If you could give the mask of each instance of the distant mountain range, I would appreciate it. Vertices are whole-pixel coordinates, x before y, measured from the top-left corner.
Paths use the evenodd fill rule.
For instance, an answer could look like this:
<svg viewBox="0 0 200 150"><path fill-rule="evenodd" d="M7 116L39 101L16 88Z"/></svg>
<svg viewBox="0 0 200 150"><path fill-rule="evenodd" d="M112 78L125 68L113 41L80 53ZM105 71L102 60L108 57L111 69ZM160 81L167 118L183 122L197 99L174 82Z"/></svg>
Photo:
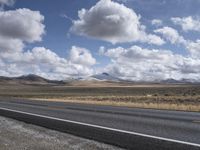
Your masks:
<svg viewBox="0 0 200 150"><path fill-rule="evenodd" d="M43 85L48 84L65 84L65 82L63 81L52 80L46 79L37 75L31 74L27 75L25 75L17 77L8 77L0 76L0 83L11 84L45 84Z"/></svg>
<svg viewBox="0 0 200 150"><path fill-rule="evenodd" d="M115 77L109 74L104 72L105 73L97 74L93 75L87 78L84 79L86 80L90 80L105 81L109 81L118 82L122 81L122 79Z"/></svg>
<svg viewBox="0 0 200 150"><path fill-rule="evenodd" d="M54 85L61 84L65 85L74 82L83 82L87 83L92 82L110 82L115 83L113 82L120 83L127 83L131 84L132 83L143 84L147 83L152 84L150 83L159 84L199 84L200 82L194 81L196 80L183 79L181 80L169 79L158 81L134 81L124 80L117 77L115 77L109 74L110 73L103 73L97 74L87 77L70 78L70 79L63 80L57 81L59 80L50 80L37 75L32 74L20 76L18 77L8 77L0 76L0 83L7 84L41 84L45 85L47 84Z"/></svg>
<svg viewBox="0 0 200 150"><path fill-rule="evenodd" d="M88 78L82 79L83 80L89 80L87 79L91 80L106 81L121 82L127 82L131 83L129 82L136 83L158 83L173 84L194 83L199 83L199 81L187 79L176 80L171 78L164 80L148 81L141 81L143 80L138 81L126 80L115 77L107 73L103 73L99 74L93 75Z"/></svg>

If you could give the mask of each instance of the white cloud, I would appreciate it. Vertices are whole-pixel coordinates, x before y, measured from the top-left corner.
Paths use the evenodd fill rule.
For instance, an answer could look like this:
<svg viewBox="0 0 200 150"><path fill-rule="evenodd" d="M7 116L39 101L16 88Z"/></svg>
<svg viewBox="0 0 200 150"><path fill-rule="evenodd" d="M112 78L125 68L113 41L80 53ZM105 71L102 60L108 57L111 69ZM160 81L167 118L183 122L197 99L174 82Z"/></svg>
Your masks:
<svg viewBox="0 0 200 150"><path fill-rule="evenodd" d="M1 11L0 14L0 35L11 39L18 39L29 42L41 41L42 37L41 37L44 33L45 32L44 29L45 27L43 23L42 23L44 19L44 16L41 15L39 11L34 11L27 9L23 8L25 9L21 9L6 11Z"/></svg>
<svg viewBox="0 0 200 150"><path fill-rule="evenodd" d="M199 59L200 57L200 40L196 40L196 42L189 42L186 48L187 48L193 58L195 58Z"/></svg>
<svg viewBox="0 0 200 150"><path fill-rule="evenodd" d="M0 61L1 69L4 70L4 74L11 76L23 75L24 74L31 73L43 76L44 77L52 79L66 79L67 77L74 76L81 76L90 75L93 73L93 69L90 67L92 64L88 64L91 65L89 66L83 62L78 62L74 63L71 59L62 58L52 51L43 47L36 47L31 50L25 52L5 53L0 53ZM73 51L75 50L74 47L70 50ZM89 54L89 51L87 51L87 54ZM96 60L91 56L89 56L93 58L90 58ZM78 49L82 49L84 48L80 48Z"/></svg>
<svg viewBox="0 0 200 150"><path fill-rule="evenodd" d="M163 38L164 38L169 41L173 44L177 43L180 44L186 44L187 42L183 37L179 35L178 31L173 28L169 27L165 27L158 29L154 30L155 33L159 33L162 34Z"/></svg>
<svg viewBox="0 0 200 150"><path fill-rule="evenodd" d="M69 59L60 57L54 52L49 49L42 47L36 47L31 50L25 50L26 42L32 43L42 40L42 36L45 32L45 25L43 24L44 16L38 11L34 11L27 9L19 9L15 10L5 11L0 11L0 69L1 67L0 75L11 76L17 76L30 73L40 75L47 78L54 79L65 79L71 76L81 76L93 74L93 70L91 66L95 64L96 60L92 56L89 50L82 48L73 46L71 50Z"/></svg>
<svg viewBox="0 0 200 150"><path fill-rule="evenodd" d="M93 58L91 54L87 49L74 46L73 46L70 52L70 56L69 58L72 63L79 64L86 66L90 66L95 64L96 62L95 58Z"/></svg>
<svg viewBox="0 0 200 150"><path fill-rule="evenodd" d="M23 49L24 45L22 41L18 39L14 39L5 37L2 37L0 34L0 52L12 52L13 50L16 51L21 51Z"/></svg>
<svg viewBox="0 0 200 150"><path fill-rule="evenodd" d="M185 39L174 29L170 27L165 27L154 30L154 34L147 34L145 30L146 27L140 23L140 16L135 13L132 9L128 8L124 5L110 0L100 0L96 5L89 9L83 9L79 11L79 20L73 20L73 25L71 30L77 34L106 41L113 43L136 42L145 42L145 43L161 45L165 43L164 39L165 39L173 44L183 44L190 53L186 56L175 54L170 50L152 49L147 49L137 46L133 46L129 48L125 48L119 47L106 50L106 47L100 47L99 53L108 57L111 59L111 63L105 67L105 71L121 78L135 80L160 80L170 78L179 79L183 78L198 79L200 80L200 39L193 42ZM73 76L83 76L90 75L94 73L93 65L96 65L96 60L88 49L74 46L69 51L69 55L64 58L61 57L51 50L44 47L37 47L25 51L26 43L33 43L42 40L42 37L45 33L44 16L38 11L33 11L29 9L16 9L18 10L0 11L0 75L11 76L16 76L31 73L40 75L47 78L56 79L64 79ZM172 18L172 21L179 26L180 24L184 31L194 30L195 31L200 31L200 21L190 17L184 18ZM0 4L4 5L11 6L13 1L0 0ZM162 25L162 21L157 19L152 20L152 24L158 26ZM162 35L163 39L156 35L155 33Z"/></svg>
<svg viewBox="0 0 200 150"><path fill-rule="evenodd" d="M179 18L181 17L175 17L171 18L171 20L174 24L179 25L181 26L184 31L200 31L200 18L194 18L190 16L188 17Z"/></svg>
<svg viewBox="0 0 200 150"><path fill-rule="evenodd" d="M200 74L200 60L189 57L185 57L181 55L175 54L172 51L168 50L148 49L144 49L140 47L136 46L133 46L125 50L124 48L120 47L113 49L109 49L103 54L111 58L112 62L112 63L107 66L105 70L106 71L114 75L125 79L134 80L144 80L148 81L155 80L161 80L170 78L179 79L185 78L190 79L200 79L199 72Z"/></svg>
<svg viewBox="0 0 200 150"><path fill-rule="evenodd" d="M200 57L200 40L193 41L187 40L185 40L183 36L179 35L179 33L174 29L170 27L165 27L158 29L154 30L155 33L159 33L162 34L163 38L167 40L168 41L169 41L173 44L182 44L185 48L187 51L188 49L189 55L187 55L193 59L194 58L199 59Z"/></svg>
<svg viewBox="0 0 200 150"><path fill-rule="evenodd" d="M162 45L166 42L158 36L157 35L149 34L148 35L144 34L143 38L141 35L141 41L146 42L149 44Z"/></svg>
<svg viewBox="0 0 200 150"><path fill-rule="evenodd" d="M73 26L71 27L71 31L75 33L80 35L94 38L110 42L114 44L116 43L131 42L135 42L137 41L160 45L164 44L164 42L159 36L148 34L145 31L145 26L141 25L140 20L140 16L137 15L132 9L128 8L124 5L110 0L100 0L99 2L88 10L87 9L83 9L78 12L79 19L73 21Z"/></svg>
<svg viewBox="0 0 200 150"><path fill-rule="evenodd" d="M42 40L42 36L45 32L44 29L45 27L43 23L44 17L45 16L41 15L39 11L34 11L27 9L19 9L15 10L5 11L0 11L0 52L9 52L22 51L24 47L24 42L31 42L40 41Z"/></svg>
<svg viewBox="0 0 200 150"><path fill-rule="evenodd" d="M158 26L162 26L163 23L162 20L158 19L153 19L151 22L152 25Z"/></svg>

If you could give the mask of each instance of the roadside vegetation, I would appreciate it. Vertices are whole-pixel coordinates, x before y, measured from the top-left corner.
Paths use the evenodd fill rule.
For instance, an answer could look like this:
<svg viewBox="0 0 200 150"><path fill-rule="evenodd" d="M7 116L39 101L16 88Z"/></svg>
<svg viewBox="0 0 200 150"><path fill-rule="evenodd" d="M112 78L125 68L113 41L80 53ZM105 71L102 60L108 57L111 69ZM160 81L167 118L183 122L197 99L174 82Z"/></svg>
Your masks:
<svg viewBox="0 0 200 150"><path fill-rule="evenodd" d="M141 85L123 86L109 87L105 87L67 86L61 86L39 85L19 85L21 86L13 85L0 85L0 97L6 97L25 98L39 100L58 101L62 101L78 103L85 103L103 105L125 106L132 107L148 108L163 109L177 110L192 111L196 111L200 112L200 85L157 85Z"/></svg>

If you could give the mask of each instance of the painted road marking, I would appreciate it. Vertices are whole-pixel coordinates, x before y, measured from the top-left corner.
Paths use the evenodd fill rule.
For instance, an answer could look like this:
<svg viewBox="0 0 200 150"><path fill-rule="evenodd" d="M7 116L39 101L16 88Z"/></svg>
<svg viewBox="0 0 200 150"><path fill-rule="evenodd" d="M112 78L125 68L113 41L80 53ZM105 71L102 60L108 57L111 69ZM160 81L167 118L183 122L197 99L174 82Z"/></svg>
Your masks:
<svg viewBox="0 0 200 150"><path fill-rule="evenodd" d="M157 139L165 141L172 142L176 143L189 145L191 146L200 147L200 144L199 144L188 142L172 139L161 137L145 134L129 131L123 130L107 127L102 126L98 125L91 124L75 121L63 119L47 116L31 113L15 110L10 109L6 108L0 107L0 109L12 112L20 113L29 115L33 116L40 117L44 118L49 119L60 121L62 121L68 123L72 123L85 126L97 128L107 130L123 133L134 135L150 138Z"/></svg>

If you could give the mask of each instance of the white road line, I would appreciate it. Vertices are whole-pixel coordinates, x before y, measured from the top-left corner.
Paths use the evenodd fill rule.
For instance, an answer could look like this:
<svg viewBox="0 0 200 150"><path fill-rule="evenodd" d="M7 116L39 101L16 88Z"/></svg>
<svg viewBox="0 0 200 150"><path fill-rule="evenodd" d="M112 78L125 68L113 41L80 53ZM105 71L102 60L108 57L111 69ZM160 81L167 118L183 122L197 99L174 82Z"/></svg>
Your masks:
<svg viewBox="0 0 200 150"><path fill-rule="evenodd" d="M53 117L47 116L31 113L15 110L10 109L6 108L0 107L0 109L12 112L20 113L29 115L34 116L50 119L56 120L58 121L62 121L68 123L72 123L85 126L97 128L113 131L123 133L134 135L150 138L157 139L161 140L166 141L177 143L189 145L197 147L200 147L200 144L199 144L188 142L172 139L161 137L145 134L134 132L123 130L107 127L96 125L86 123L75 121L62 119Z"/></svg>

